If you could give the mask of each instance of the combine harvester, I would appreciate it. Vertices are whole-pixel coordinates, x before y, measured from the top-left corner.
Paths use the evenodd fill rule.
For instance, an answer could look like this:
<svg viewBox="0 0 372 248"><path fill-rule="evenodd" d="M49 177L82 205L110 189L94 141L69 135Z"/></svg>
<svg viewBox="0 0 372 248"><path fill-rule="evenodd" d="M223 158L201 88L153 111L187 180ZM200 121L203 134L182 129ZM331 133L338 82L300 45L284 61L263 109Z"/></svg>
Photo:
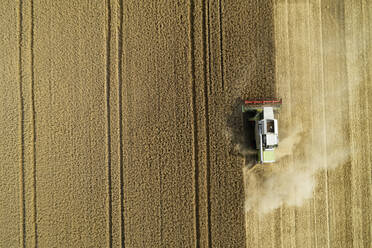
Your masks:
<svg viewBox="0 0 372 248"><path fill-rule="evenodd" d="M266 100L246 100L242 106L243 117L245 122L245 127L248 139L253 142L251 147L257 149L257 163L263 164L264 163L271 163L275 162L275 149L278 145L279 140L278 137L278 122L274 115L280 107L282 103L282 99L270 99Z"/></svg>

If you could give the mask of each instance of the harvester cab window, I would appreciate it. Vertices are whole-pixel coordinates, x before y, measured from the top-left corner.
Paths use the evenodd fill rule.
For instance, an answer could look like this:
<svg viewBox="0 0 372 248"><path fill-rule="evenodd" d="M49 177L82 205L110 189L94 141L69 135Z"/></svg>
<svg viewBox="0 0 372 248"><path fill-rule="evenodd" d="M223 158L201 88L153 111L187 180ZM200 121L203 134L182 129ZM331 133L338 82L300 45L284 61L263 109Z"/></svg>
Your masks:
<svg viewBox="0 0 372 248"><path fill-rule="evenodd" d="M275 129L274 131L274 120L267 120L267 130L266 128L267 132L272 133L274 133Z"/></svg>

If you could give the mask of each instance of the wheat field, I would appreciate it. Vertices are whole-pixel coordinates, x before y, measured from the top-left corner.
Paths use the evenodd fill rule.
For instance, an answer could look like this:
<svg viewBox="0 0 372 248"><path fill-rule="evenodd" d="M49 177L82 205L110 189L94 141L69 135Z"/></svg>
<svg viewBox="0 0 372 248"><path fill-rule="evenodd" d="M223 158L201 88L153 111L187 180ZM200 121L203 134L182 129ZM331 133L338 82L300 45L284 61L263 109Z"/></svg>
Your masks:
<svg viewBox="0 0 372 248"><path fill-rule="evenodd" d="M92 1L4 0L0 6L0 135L0 247L360 247L371 248L371 213L372 61L372 2L365 0L354 1L310 0L234 0L126 1L120 0ZM237 152L243 131L240 104L244 98L280 97L284 100L279 117L279 134L285 148L277 164L264 166L259 165L247 173L245 158ZM259 182L253 188L252 178Z"/></svg>

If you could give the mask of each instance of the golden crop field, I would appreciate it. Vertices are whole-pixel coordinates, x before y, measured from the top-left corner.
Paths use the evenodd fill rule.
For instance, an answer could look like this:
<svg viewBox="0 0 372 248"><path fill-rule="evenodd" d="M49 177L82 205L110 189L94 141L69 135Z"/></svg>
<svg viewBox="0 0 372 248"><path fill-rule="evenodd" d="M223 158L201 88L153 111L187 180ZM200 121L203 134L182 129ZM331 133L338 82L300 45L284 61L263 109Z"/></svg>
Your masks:
<svg viewBox="0 0 372 248"><path fill-rule="evenodd" d="M312 0L233 0L127 1L119 0L93 1L3 0L0 7L0 247L302 247L371 247L372 237L371 189L372 85L372 2L365 0L354 1ZM242 99L278 97L284 99L279 115L280 144L278 152L279 161L272 165L259 165L248 171L242 150L243 124L240 107Z"/></svg>

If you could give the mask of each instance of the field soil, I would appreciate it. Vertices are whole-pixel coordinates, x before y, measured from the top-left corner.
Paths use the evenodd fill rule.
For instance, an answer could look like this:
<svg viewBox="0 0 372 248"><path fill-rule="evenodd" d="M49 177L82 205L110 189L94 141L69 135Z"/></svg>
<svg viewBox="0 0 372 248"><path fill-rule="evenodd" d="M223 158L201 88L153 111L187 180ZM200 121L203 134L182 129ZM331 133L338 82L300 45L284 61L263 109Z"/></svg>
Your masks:
<svg viewBox="0 0 372 248"><path fill-rule="evenodd" d="M371 132L372 63L371 49L372 5L367 1L283 1L240 1L134 1L109 0L103 1L18 1L4 0L0 7L0 76L0 247L368 247L371 243ZM299 206L282 205L263 215L256 209L247 209L246 201L253 189L249 185L245 158L241 154L243 130L240 108L243 98L282 97L284 102L279 119L284 139L298 125L307 132L299 134L308 146L300 146L281 159L276 168L280 171L304 159L310 169L317 153L323 165L333 164L333 156L327 156L327 150L348 151L346 162L338 166L325 166L311 174L317 181L312 197ZM270 175L274 167L256 167L250 174L260 170Z"/></svg>

